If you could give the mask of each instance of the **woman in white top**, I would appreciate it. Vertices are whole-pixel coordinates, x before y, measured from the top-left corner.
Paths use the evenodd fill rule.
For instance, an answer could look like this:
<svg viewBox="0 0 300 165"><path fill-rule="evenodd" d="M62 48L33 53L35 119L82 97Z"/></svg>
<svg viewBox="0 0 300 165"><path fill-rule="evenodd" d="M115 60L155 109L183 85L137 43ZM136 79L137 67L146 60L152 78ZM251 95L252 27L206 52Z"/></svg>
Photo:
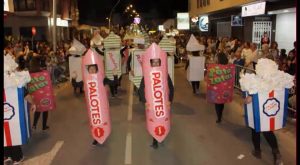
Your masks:
<svg viewBox="0 0 300 165"><path fill-rule="evenodd" d="M250 49L251 47L253 60L252 62L253 64L253 69L255 69L255 65L256 65L259 58L257 47L257 44L255 43L251 43Z"/></svg>
<svg viewBox="0 0 300 165"><path fill-rule="evenodd" d="M253 54L251 49L250 48L250 42L245 42L244 45L244 47L242 51L242 55L241 53L243 59L245 59L245 67L247 67L249 69L254 69L253 66L252 61L253 63Z"/></svg>
<svg viewBox="0 0 300 165"><path fill-rule="evenodd" d="M279 58L279 53L278 46L277 42L272 42L271 45L270 49L270 53L273 57L275 62L278 62Z"/></svg>

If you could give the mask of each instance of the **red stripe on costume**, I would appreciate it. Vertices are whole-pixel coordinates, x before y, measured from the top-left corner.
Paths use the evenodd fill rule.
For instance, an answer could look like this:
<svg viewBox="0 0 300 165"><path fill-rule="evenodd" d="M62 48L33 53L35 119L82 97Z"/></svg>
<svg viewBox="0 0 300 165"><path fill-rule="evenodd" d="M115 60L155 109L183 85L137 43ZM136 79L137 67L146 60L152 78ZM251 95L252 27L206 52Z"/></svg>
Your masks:
<svg viewBox="0 0 300 165"><path fill-rule="evenodd" d="M3 90L3 101L6 102L6 97L5 90Z"/></svg>
<svg viewBox="0 0 300 165"><path fill-rule="evenodd" d="M273 98L274 96L274 90L272 90L269 94L269 98Z"/></svg>
<svg viewBox="0 0 300 165"><path fill-rule="evenodd" d="M273 117L271 117L269 121L270 129L270 131L274 131L275 127L275 118ZM273 98L274 96L274 90L272 90L269 94L269 98Z"/></svg>
<svg viewBox="0 0 300 165"><path fill-rule="evenodd" d="M12 142L11 135L10 131L9 122L5 121L7 122L4 122L4 129L5 135L7 146L12 146Z"/></svg>
<svg viewBox="0 0 300 165"><path fill-rule="evenodd" d="M269 122L270 120L270 131L274 131L275 127L275 118L273 117L271 118L270 118Z"/></svg>

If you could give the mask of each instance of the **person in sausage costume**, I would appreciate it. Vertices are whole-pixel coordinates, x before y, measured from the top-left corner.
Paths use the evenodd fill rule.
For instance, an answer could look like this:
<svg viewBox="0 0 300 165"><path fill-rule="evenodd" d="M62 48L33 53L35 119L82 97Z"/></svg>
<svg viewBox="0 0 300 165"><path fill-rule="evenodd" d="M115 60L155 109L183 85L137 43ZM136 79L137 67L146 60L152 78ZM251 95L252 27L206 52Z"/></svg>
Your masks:
<svg viewBox="0 0 300 165"><path fill-rule="evenodd" d="M153 139L152 145L151 145L154 149L158 148L158 143L163 141L169 132L170 128L170 105L173 100L174 92L174 87L171 79L168 74L167 67L167 56L165 52L161 50L159 46L153 43L146 51L142 59L143 77L140 84L139 92L140 100L144 103L146 108L146 118L147 128L148 132L152 135Z"/></svg>
<svg viewBox="0 0 300 165"><path fill-rule="evenodd" d="M86 104L90 123L90 130L94 140L91 145L96 146L98 143L103 144L107 138L110 134L111 130L111 124L109 107L108 94L107 88L105 86L109 84L108 79L104 75L104 70L103 59L94 49L89 49L83 57L82 64L82 70L84 81L84 88Z"/></svg>

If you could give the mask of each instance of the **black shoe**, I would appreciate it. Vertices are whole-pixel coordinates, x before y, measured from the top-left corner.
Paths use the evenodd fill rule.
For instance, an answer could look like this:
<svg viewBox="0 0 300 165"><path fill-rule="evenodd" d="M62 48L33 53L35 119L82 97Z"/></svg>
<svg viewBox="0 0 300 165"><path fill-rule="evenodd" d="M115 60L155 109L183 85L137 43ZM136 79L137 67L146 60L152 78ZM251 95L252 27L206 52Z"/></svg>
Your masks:
<svg viewBox="0 0 300 165"><path fill-rule="evenodd" d="M277 153L273 153L274 161L274 165L283 165L283 163L281 155L279 152L275 152Z"/></svg>
<svg viewBox="0 0 300 165"><path fill-rule="evenodd" d="M32 130L36 130L36 126L32 126Z"/></svg>
<svg viewBox="0 0 300 165"><path fill-rule="evenodd" d="M95 139L92 143L92 146L96 146L98 143Z"/></svg>
<svg viewBox="0 0 300 165"><path fill-rule="evenodd" d="M218 119L217 121L216 119L216 123L220 124L221 123L221 119Z"/></svg>
<svg viewBox="0 0 300 165"><path fill-rule="evenodd" d="M150 146L153 147L155 149L159 148L158 147L158 143L154 143Z"/></svg>
<svg viewBox="0 0 300 165"><path fill-rule="evenodd" d="M262 155L261 157L261 151L259 150L253 150L252 153L252 155L258 159L261 159Z"/></svg>
<svg viewBox="0 0 300 165"><path fill-rule="evenodd" d="M45 128L44 126L42 130L44 131L49 129L49 126L46 126Z"/></svg>

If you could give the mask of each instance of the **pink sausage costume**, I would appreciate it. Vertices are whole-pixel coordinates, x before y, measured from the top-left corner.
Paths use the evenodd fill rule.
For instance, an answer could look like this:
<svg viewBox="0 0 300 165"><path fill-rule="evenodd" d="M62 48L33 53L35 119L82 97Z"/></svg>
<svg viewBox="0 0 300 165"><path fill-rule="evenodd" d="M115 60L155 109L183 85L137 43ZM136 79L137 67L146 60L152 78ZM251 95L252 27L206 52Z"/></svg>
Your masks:
<svg viewBox="0 0 300 165"><path fill-rule="evenodd" d="M111 130L111 125L109 107L109 103L106 89L103 84L104 76L104 70L103 59L101 59L100 55L93 50L89 49L82 59L82 69L84 85L85 96L87 108L88 113L89 117L91 132L94 139L101 144L105 143L104 142L110 134ZM89 65L94 65L96 64L98 68L98 72L94 74L90 74L87 69Z"/></svg>
<svg viewBox="0 0 300 165"><path fill-rule="evenodd" d="M145 51L142 60L142 68L144 77L145 87L145 95L146 101L149 105L149 109L146 109L147 130L158 142L162 142L168 134L170 130L170 107L167 106L167 102L169 101L168 75L167 56L165 52L161 50L159 46L154 43ZM160 59L161 63L161 66L152 67L150 61L153 59Z"/></svg>

